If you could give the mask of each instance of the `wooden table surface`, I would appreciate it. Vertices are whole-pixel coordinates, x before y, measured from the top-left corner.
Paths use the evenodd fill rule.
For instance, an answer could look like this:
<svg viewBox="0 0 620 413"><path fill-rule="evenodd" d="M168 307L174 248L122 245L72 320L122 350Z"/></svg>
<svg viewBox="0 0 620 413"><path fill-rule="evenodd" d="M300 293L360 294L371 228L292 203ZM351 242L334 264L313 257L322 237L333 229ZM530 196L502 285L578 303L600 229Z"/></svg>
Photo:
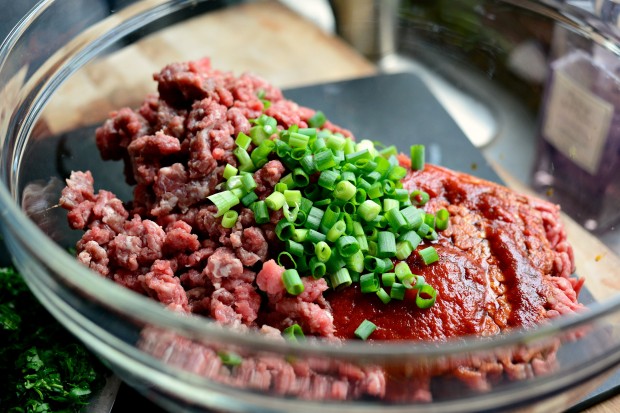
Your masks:
<svg viewBox="0 0 620 413"><path fill-rule="evenodd" d="M126 106L136 106L146 93L153 92L155 85L151 75L168 63L210 56L214 67L239 73L249 71L256 73L283 88L368 76L378 73L376 67L361 56L339 39L326 33L274 0L263 0L213 12L193 18L159 32L90 64L64 84L47 106L43 115L47 127L53 134L102 121L111 110ZM620 292L620 279L614 276L620 266L620 259L596 239L565 216L570 239L575 249L575 258L580 274L594 274L585 283L596 299L601 300ZM620 412L620 395L586 411L589 413L607 413ZM513 188L526 189L498 167L498 172Z"/></svg>

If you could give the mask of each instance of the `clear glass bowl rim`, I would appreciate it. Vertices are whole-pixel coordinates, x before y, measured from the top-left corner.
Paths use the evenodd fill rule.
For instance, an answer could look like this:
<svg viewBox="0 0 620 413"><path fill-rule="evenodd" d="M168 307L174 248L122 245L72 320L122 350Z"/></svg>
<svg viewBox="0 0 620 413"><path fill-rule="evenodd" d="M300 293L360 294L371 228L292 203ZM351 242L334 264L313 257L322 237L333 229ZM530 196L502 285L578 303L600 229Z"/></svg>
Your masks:
<svg viewBox="0 0 620 413"><path fill-rule="evenodd" d="M398 342L381 342L380 345L354 341L347 341L346 345L311 341L303 344L271 340L255 332L239 332L219 326L216 322L200 317L185 317L177 315L149 299L138 295L106 279L97 277L44 234L18 207L3 177L0 193L1 218L5 233L5 239L10 248L22 248L31 257L44 265L60 277L62 281L88 295L97 298L98 302L123 314L128 314L145 325L155 326L178 332L189 337L220 341L243 346L250 346L256 350L300 354L362 357L368 360L408 357L440 357L488 350L557 336L558 331L569 331L591 323L620 311L620 295L594 304L582 313L567 317L561 317L530 331L519 330L488 339L470 338L442 343ZM610 50L620 50L620 43L610 31L601 32L600 28L587 22L600 22L599 18L589 13L555 1L505 0L506 3L521 6L533 5L535 11L547 13L557 21L578 28L591 38L602 37ZM138 10L121 20L117 20L115 29L124 32L132 31L168 12L194 4L196 0L147 0L153 7L147 10ZM0 46L0 72L20 38L46 9L59 0L42 0L19 22ZM37 116L31 116L31 122L20 127L18 137L25 140ZM75 56L60 56L67 59L59 68L64 68L75 62ZM88 61L82 61L67 74L72 74ZM11 179L19 166L12 160ZM107 18L92 28L99 27L111 19ZM46 82L46 87L56 79L52 78ZM2 151L6 151L6 143L2 142ZM15 131L3 131L12 136ZM12 237L20 245L14 246ZM88 43L83 49L88 49L92 44Z"/></svg>

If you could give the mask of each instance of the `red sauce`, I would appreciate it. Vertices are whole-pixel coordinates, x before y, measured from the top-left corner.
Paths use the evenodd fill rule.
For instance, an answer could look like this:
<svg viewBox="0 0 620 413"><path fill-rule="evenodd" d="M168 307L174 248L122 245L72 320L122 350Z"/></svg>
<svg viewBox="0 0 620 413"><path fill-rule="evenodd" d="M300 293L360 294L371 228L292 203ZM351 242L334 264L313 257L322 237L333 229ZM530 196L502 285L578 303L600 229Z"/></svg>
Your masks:
<svg viewBox="0 0 620 413"><path fill-rule="evenodd" d="M473 334L480 334L484 331L486 320L485 306L487 290L486 271L484 267L471 261L467 255L445 243L436 245L439 255L443 258L441 262L426 266L421 263L417 254L412 254L409 263L414 273L424 276L427 282L439 292L434 306L428 309L419 309L415 303L416 291L410 290L403 301L392 300L389 304L383 304L375 294L363 294L357 286L330 293L327 297L332 305L337 336L343 338L353 338L355 329L366 318L378 326L371 338L375 340L445 340L446 338Z"/></svg>
<svg viewBox="0 0 620 413"><path fill-rule="evenodd" d="M354 338L354 331L365 318L378 326L370 340L421 340L444 341L450 338L471 335L494 335L507 328L532 326L544 319L548 288L546 274L551 268L549 250L539 215L521 197L502 187L467 176L454 174L440 168L427 170L423 172L411 174L404 180L405 186L425 189L433 197L426 208L431 211L452 205L459 206L459 220L451 222L452 230L440 234L439 240L434 243L441 261L427 266L422 263L417 253L411 254L408 263L414 274L422 275L438 292L435 305L428 309L418 309L415 303L416 291L410 290L403 301L393 300L384 305L375 294L362 294L357 286L334 292L329 292L326 297L332 305L336 335L341 338ZM430 244L426 242L417 247L422 249Z"/></svg>

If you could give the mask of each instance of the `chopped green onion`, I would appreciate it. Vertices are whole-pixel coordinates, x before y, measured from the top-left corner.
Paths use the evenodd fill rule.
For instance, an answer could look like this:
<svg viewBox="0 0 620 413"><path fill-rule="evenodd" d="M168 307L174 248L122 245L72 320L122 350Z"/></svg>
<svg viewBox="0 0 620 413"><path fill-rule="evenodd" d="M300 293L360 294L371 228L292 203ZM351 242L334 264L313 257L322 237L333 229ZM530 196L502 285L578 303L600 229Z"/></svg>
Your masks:
<svg viewBox="0 0 620 413"><path fill-rule="evenodd" d="M317 171L316 164L314 160L314 157L310 154L308 154L301 158L299 162L301 167L306 173L306 174L310 175L316 172Z"/></svg>
<svg viewBox="0 0 620 413"><path fill-rule="evenodd" d="M238 169L242 171L253 171L256 169L250 157L250 156L246 150L240 147L236 147L233 151L233 153L237 158L239 162L239 166Z"/></svg>
<svg viewBox="0 0 620 413"><path fill-rule="evenodd" d="M333 154L330 149L326 149L320 152L314 154L314 158L316 169L319 171L323 171L336 166L336 162L334 158Z"/></svg>
<svg viewBox="0 0 620 413"><path fill-rule="evenodd" d="M385 198L383 201L383 212L384 210L387 216L387 212L391 210L392 209L398 209L400 205L399 201L389 198ZM401 214L402 216L402 211Z"/></svg>
<svg viewBox="0 0 620 413"><path fill-rule="evenodd" d="M321 220L320 227L321 232L326 233L334 226L339 219L341 211L340 207L333 203L329 204L324 213Z"/></svg>
<svg viewBox="0 0 620 413"><path fill-rule="evenodd" d="M341 178L343 181L347 181L354 184L357 180L357 178L354 172L348 171L344 171L343 169L343 171L341 174ZM354 186L354 193L356 189ZM355 194L356 193L352 194L355 195Z"/></svg>
<svg viewBox="0 0 620 413"><path fill-rule="evenodd" d="M385 213L385 216L389 225L391 229L399 233L403 228L407 227L407 222L405 218L399 210L398 208L392 208Z"/></svg>
<svg viewBox="0 0 620 413"><path fill-rule="evenodd" d="M406 274L401 277L400 280L401 284L407 289L413 289L418 283L419 278L415 275L410 273L411 274Z"/></svg>
<svg viewBox="0 0 620 413"><path fill-rule="evenodd" d="M297 242L301 243L307 240L308 234L308 230L306 229L299 228L295 229L291 238L292 239Z"/></svg>
<svg viewBox="0 0 620 413"><path fill-rule="evenodd" d="M297 190L288 190L288 189L283 192L286 204L291 207L293 207L301 203L301 200L302 196L301 191Z"/></svg>
<svg viewBox="0 0 620 413"><path fill-rule="evenodd" d="M382 284L385 287L392 287L394 283L395 285L396 279L395 273L391 272L387 273L383 273L381 278Z"/></svg>
<svg viewBox="0 0 620 413"><path fill-rule="evenodd" d="M315 256L313 256L310 260L310 268L311 274L315 279L319 279L323 277L326 273L326 267L325 263L321 261Z"/></svg>
<svg viewBox="0 0 620 413"><path fill-rule="evenodd" d="M312 145L312 149L314 153L318 153L325 149L327 149L326 144L324 138L320 135L325 131L321 131L317 137L314 141Z"/></svg>
<svg viewBox="0 0 620 413"><path fill-rule="evenodd" d="M303 257L304 253L304 248L302 244L292 240L293 239L287 239L285 245L286 250L291 254L298 257Z"/></svg>
<svg viewBox="0 0 620 413"><path fill-rule="evenodd" d="M304 187L308 185L309 181L309 177L307 173L305 172L303 168L295 168L292 174L295 184L299 187Z"/></svg>
<svg viewBox="0 0 620 413"><path fill-rule="evenodd" d="M371 321L364 319L366 320L362 321L354 333L355 336L362 340L367 340L370 335L376 330L377 326L373 323Z"/></svg>
<svg viewBox="0 0 620 413"><path fill-rule="evenodd" d="M397 187L391 192L390 197L399 201L400 202L408 202L409 200L409 192L401 187ZM397 183L402 185L400 182Z"/></svg>
<svg viewBox="0 0 620 413"><path fill-rule="evenodd" d="M283 158L287 157L290 153L291 151L291 147L285 142L281 140L276 140L275 142L276 146L275 147L276 153L278 157Z"/></svg>
<svg viewBox="0 0 620 413"><path fill-rule="evenodd" d="M232 228L236 224L238 216L237 212L233 210L228 210L230 211L225 212L222 218L222 227L227 228Z"/></svg>
<svg viewBox="0 0 620 413"><path fill-rule="evenodd" d="M308 125L313 128L321 128L325 124L326 120L324 113L320 111L316 111L313 116L309 119L308 120Z"/></svg>
<svg viewBox="0 0 620 413"><path fill-rule="evenodd" d="M299 133L294 133L296 132L289 134L289 139L288 143L291 148L303 148L305 149L308 145L309 140L309 136Z"/></svg>
<svg viewBox="0 0 620 413"><path fill-rule="evenodd" d="M302 197L300 201L300 211L303 211L307 215L309 212L313 204L314 203L310 200L304 197Z"/></svg>
<svg viewBox="0 0 620 413"><path fill-rule="evenodd" d="M246 207L250 206L253 203L259 199L258 195L255 192L251 191L253 192L249 192L240 199L241 203Z"/></svg>
<svg viewBox="0 0 620 413"><path fill-rule="evenodd" d="M313 127L309 128L299 128L297 132L304 135L308 136L311 139L315 139L317 136L317 129Z"/></svg>
<svg viewBox="0 0 620 413"><path fill-rule="evenodd" d="M255 222L258 224L264 224L269 222L270 218L268 208L265 201L255 201L251 206L253 212L255 217Z"/></svg>
<svg viewBox="0 0 620 413"><path fill-rule="evenodd" d="M236 205L240 202L239 197L235 196L233 192L227 190L212 195L207 197L217 208L217 212L215 216L218 217L223 215L227 211L231 208Z"/></svg>
<svg viewBox="0 0 620 413"><path fill-rule="evenodd" d="M288 185L286 183L282 182L279 182L275 184L274 191L283 193L288 189Z"/></svg>
<svg viewBox="0 0 620 413"><path fill-rule="evenodd" d="M308 231L307 240L314 244L316 244L322 241L326 241L326 235L320 232L313 229L309 229Z"/></svg>
<svg viewBox="0 0 620 413"><path fill-rule="evenodd" d="M399 283L393 283L390 290L390 297L393 299L399 300L403 300L405 296L406 290L405 286Z"/></svg>
<svg viewBox="0 0 620 413"><path fill-rule="evenodd" d="M410 150L411 158L411 170L420 170L424 169L425 159L425 149L424 145L412 145Z"/></svg>
<svg viewBox="0 0 620 413"><path fill-rule="evenodd" d="M372 199L376 199L382 197L383 197L384 193L383 190L383 186L381 182L375 182L371 184L370 188L367 189L367 194L368 198Z"/></svg>
<svg viewBox="0 0 620 413"><path fill-rule="evenodd" d="M357 210L357 209L355 204L351 202L348 202L344 204L342 209L344 213L348 214L349 216L355 214Z"/></svg>
<svg viewBox="0 0 620 413"><path fill-rule="evenodd" d="M299 207L298 203L292 211L291 211L287 203L285 203L282 208L283 214L285 219L290 222L293 223L296 221L298 213L299 213Z"/></svg>
<svg viewBox="0 0 620 413"><path fill-rule="evenodd" d="M428 247L418 251L419 254L423 261L425 265L429 265L433 263L438 261L439 259L438 253L434 247L430 246L431 247Z"/></svg>
<svg viewBox="0 0 620 413"><path fill-rule="evenodd" d="M275 148L275 144L274 141L268 139L261 142L252 152L250 156L253 163L257 168L259 168L266 164L268 160L268 156L272 153Z"/></svg>
<svg viewBox="0 0 620 413"><path fill-rule="evenodd" d="M360 276L360 291L363 293L371 293L379 291L380 285L378 276L374 273L368 273Z"/></svg>
<svg viewBox="0 0 620 413"><path fill-rule="evenodd" d="M350 181L344 180L337 183L334 189L333 195L337 199L345 201L348 201L354 197L356 193L357 188Z"/></svg>
<svg viewBox="0 0 620 413"><path fill-rule="evenodd" d="M348 257L359 251L359 244L356 238L352 236L342 236L337 240L335 244L340 254L344 257Z"/></svg>
<svg viewBox="0 0 620 413"><path fill-rule="evenodd" d="M243 360L242 357L235 353L230 351L218 351L217 354L223 364L229 366L236 366L241 364Z"/></svg>
<svg viewBox="0 0 620 413"><path fill-rule="evenodd" d="M260 145L263 141L268 140L274 131L272 128L266 128L261 125L256 125L251 128L249 132L249 136L251 137L252 141L256 146Z"/></svg>
<svg viewBox="0 0 620 413"><path fill-rule="evenodd" d="M318 230L320 226L322 218L324 214L324 211L314 206L312 206L309 211L308 216L306 220L305 227L308 229Z"/></svg>
<svg viewBox="0 0 620 413"><path fill-rule="evenodd" d="M303 211L299 210L298 212L297 210L297 216L294 222L295 225L298 226L304 226L305 223L307 218L307 214Z"/></svg>
<svg viewBox="0 0 620 413"><path fill-rule="evenodd" d="M346 263L346 267L350 270L358 274L364 271L364 256L363 251L359 250L351 255L345 258Z"/></svg>
<svg viewBox="0 0 620 413"><path fill-rule="evenodd" d="M436 212L436 230L441 231L445 230L448 228L450 215L448 210L446 209L441 209Z"/></svg>
<svg viewBox="0 0 620 413"><path fill-rule="evenodd" d="M257 188L257 185L255 181L253 176L251 174L247 173L248 174L243 174L241 178L242 184L246 192L248 192L252 191Z"/></svg>
<svg viewBox="0 0 620 413"><path fill-rule="evenodd" d="M341 268L330 276L332 288L336 289L337 288L347 287L347 286L351 285L352 281L351 277L347 268Z"/></svg>
<svg viewBox="0 0 620 413"><path fill-rule="evenodd" d="M342 150L344 149L345 143L346 141L344 137L336 135L331 135L326 138L326 146L331 149L335 151Z"/></svg>
<svg viewBox="0 0 620 413"><path fill-rule="evenodd" d="M224 179L229 179L233 176L237 175L238 171L239 170L235 167L229 164L228 163L225 167L223 174Z"/></svg>
<svg viewBox="0 0 620 413"><path fill-rule="evenodd" d="M391 298L389 294L382 288L379 288L379 289L376 293L379 298L384 304L388 304L391 300Z"/></svg>
<svg viewBox="0 0 620 413"><path fill-rule="evenodd" d="M361 159L357 161L356 161L354 165L358 168L364 172L370 173L371 172L375 169L377 165L374 161L367 159Z"/></svg>
<svg viewBox="0 0 620 413"><path fill-rule="evenodd" d="M368 222L374 220L378 216L381 211L381 206L375 202L371 200L366 200L359 206L357 210L359 217Z"/></svg>
<svg viewBox="0 0 620 413"><path fill-rule="evenodd" d="M265 203L269 209L274 210L280 210L286 201L285 197L282 193L278 192L274 192L271 194L266 198L265 199Z"/></svg>
<svg viewBox="0 0 620 413"><path fill-rule="evenodd" d="M354 221L352 224L352 234L356 236L364 236L366 235L364 231L363 227L361 223L357 221Z"/></svg>
<svg viewBox="0 0 620 413"><path fill-rule="evenodd" d="M225 183L225 187L229 190L230 190L243 187L242 176L238 175L234 175L230 177L229 177Z"/></svg>
<svg viewBox="0 0 620 413"><path fill-rule="evenodd" d="M335 242L345 233L346 227L344 220L338 220L327 233L326 236L327 240L331 242Z"/></svg>
<svg viewBox="0 0 620 413"><path fill-rule="evenodd" d="M403 167L397 165L389 172L388 179L395 181L399 181L405 177L407 173L407 169Z"/></svg>
<svg viewBox="0 0 620 413"><path fill-rule="evenodd" d="M343 257L341 257L337 250L333 250L330 257L326 264L327 273L332 274L336 273L338 271L346 265L346 262Z"/></svg>
<svg viewBox="0 0 620 413"><path fill-rule="evenodd" d="M418 206L423 206L429 201L430 197L428 193L424 191L420 190L415 190L411 192L410 199L413 205Z"/></svg>
<svg viewBox="0 0 620 413"><path fill-rule="evenodd" d="M392 269L391 261L389 259L385 260L381 258L376 257L367 255L364 259L364 266L366 270L376 273L383 273L388 271ZM389 265L388 263L389 260Z"/></svg>
<svg viewBox="0 0 620 413"><path fill-rule="evenodd" d="M394 193L396 189L396 184L390 180L384 180L383 182L382 180L383 188L383 192L387 195L392 196Z"/></svg>
<svg viewBox="0 0 620 413"><path fill-rule="evenodd" d="M336 183L340 177L340 174L333 170L329 169L327 170L323 170L320 175L318 181L318 185L331 191L335 190Z"/></svg>
<svg viewBox="0 0 620 413"><path fill-rule="evenodd" d="M386 258L393 257L396 253L396 248L395 237L393 232L385 231L379 231L378 236L377 242L378 246L378 252L377 256L380 258Z"/></svg>
<svg viewBox="0 0 620 413"><path fill-rule="evenodd" d="M416 304L419 308L424 309L430 308L434 304L436 300L437 292L430 284L425 284L419 288L416 298Z"/></svg>
<svg viewBox="0 0 620 413"><path fill-rule="evenodd" d="M434 230L429 225L423 222L417 230L418 231L416 231L419 236L424 238L432 232Z"/></svg>
<svg viewBox="0 0 620 413"><path fill-rule="evenodd" d="M282 278L285 288L289 294L293 295L297 295L301 294L304 290L304 286L302 281L297 270L293 269L288 269L283 272Z"/></svg>
<svg viewBox="0 0 620 413"><path fill-rule="evenodd" d="M360 247L360 251L364 252L364 253L369 251L369 246L368 241L365 235L356 235L355 237Z"/></svg>
<svg viewBox="0 0 620 413"><path fill-rule="evenodd" d="M392 145L390 145L380 150L379 153L382 156L387 158L388 157L391 155L397 155L398 153L396 146Z"/></svg>
<svg viewBox="0 0 620 413"><path fill-rule="evenodd" d="M327 262L331 256L331 252L332 252L330 247L327 243L323 241L320 241L315 244L315 248L314 251L316 256L319 261L323 262Z"/></svg>
<svg viewBox="0 0 620 413"><path fill-rule="evenodd" d="M395 255L397 259L402 260L403 260L410 256L413 251L413 249L408 241L400 241L396 243L396 251Z"/></svg>
<svg viewBox="0 0 620 413"><path fill-rule="evenodd" d="M396 276L402 281L402 277L406 275L411 274L411 270L407 263L405 262L399 262L399 263L395 265L394 271Z"/></svg>
<svg viewBox="0 0 620 413"><path fill-rule="evenodd" d="M305 338L302 328L297 324L293 324L282 331L282 336L287 340L296 342Z"/></svg>
<svg viewBox="0 0 620 413"><path fill-rule="evenodd" d="M394 267L394 265L391 258L383 258L383 264L382 271L380 272L384 272L391 271Z"/></svg>
<svg viewBox="0 0 620 413"><path fill-rule="evenodd" d="M418 229L423 222L424 218L424 211L420 209L416 208L412 206L408 206L400 211L404 218L407 224L407 229Z"/></svg>
<svg viewBox="0 0 620 413"><path fill-rule="evenodd" d="M365 190L361 188L357 188L354 199L356 204L358 204L358 205L362 203L366 200L367 194Z"/></svg>
<svg viewBox="0 0 620 413"><path fill-rule="evenodd" d="M295 182L293 175L293 173L289 173L280 179L280 183L286 184L287 185L287 189L294 189L296 185Z"/></svg>
<svg viewBox="0 0 620 413"><path fill-rule="evenodd" d="M235 144L239 147L247 151L248 148L251 143L251 138L243 132L239 132L235 141Z"/></svg>
<svg viewBox="0 0 620 413"><path fill-rule="evenodd" d="M275 231L276 235L280 240L285 241L291 239L294 233L295 229L294 225L290 221L286 220L280 220L275 227Z"/></svg>
<svg viewBox="0 0 620 413"><path fill-rule="evenodd" d="M241 188L234 188L230 190L231 193L240 200L240 198L242 198L245 193L245 191Z"/></svg>
<svg viewBox="0 0 620 413"><path fill-rule="evenodd" d="M425 213L424 218L424 223L428 225L430 228L434 229L435 227L435 223L436 219L434 214L429 213Z"/></svg>
<svg viewBox="0 0 620 413"><path fill-rule="evenodd" d="M293 257L289 252L283 251L278 254L278 256L277 261L279 265L285 268L292 268L296 269L297 267L297 263Z"/></svg>

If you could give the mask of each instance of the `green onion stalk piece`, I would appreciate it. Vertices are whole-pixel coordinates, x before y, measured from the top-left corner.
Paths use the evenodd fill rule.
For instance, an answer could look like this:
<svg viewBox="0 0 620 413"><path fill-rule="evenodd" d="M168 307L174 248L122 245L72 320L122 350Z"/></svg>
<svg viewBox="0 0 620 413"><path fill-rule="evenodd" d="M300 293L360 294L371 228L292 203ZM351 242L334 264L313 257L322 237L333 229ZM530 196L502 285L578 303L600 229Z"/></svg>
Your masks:
<svg viewBox="0 0 620 413"><path fill-rule="evenodd" d="M412 274L406 261L415 252L426 266L439 261L439 255L432 245L448 227L450 215L445 208L430 214L426 209L431 196L421 188L408 192L401 181L410 172L399 164L397 147L386 147L366 139L358 141L324 128L330 124L324 114L317 110L306 122L308 127L280 125L276 119L265 114L249 121L252 126L247 134L238 133L233 151L238 165L226 165L223 171L223 182L216 187L219 192L207 197L217 208L216 216L221 218L222 228L234 228L243 208L250 208L257 225L275 224L274 231L282 248L277 257L278 264L285 268L281 279L288 294L299 295L304 291L303 277L325 278L331 288L340 289L357 283L364 294L376 294L379 300L386 304L393 300L410 299L405 290L418 291L416 302L421 309L433 305L436 294L423 278ZM265 191L265 181L257 172L271 159L278 159L286 169L281 178ZM411 150L411 170L424 170L425 150L423 145L412 145ZM291 326L292 336L299 337L297 327ZM359 334L366 339L371 332Z"/></svg>

